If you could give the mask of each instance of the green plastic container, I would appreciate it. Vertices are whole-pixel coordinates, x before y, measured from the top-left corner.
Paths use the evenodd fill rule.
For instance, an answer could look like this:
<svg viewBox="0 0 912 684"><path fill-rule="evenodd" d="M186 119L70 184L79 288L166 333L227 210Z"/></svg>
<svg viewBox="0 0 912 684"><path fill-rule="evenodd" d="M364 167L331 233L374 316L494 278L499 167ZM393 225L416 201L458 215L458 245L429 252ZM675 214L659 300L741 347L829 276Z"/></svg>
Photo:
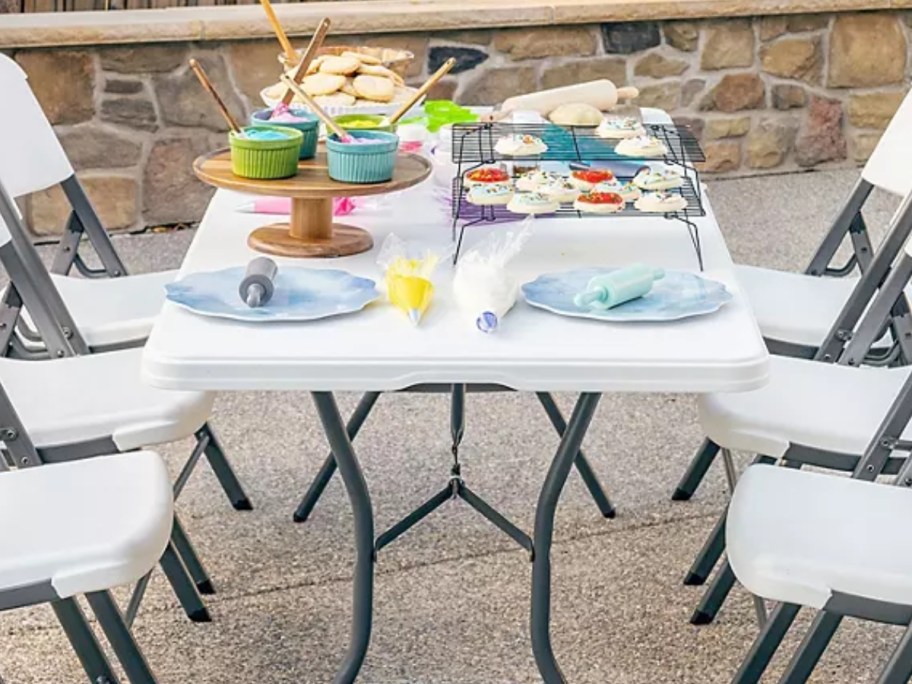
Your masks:
<svg viewBox="0 0 912 684"><path fill-rule="evenodd" d="M303 137L299 155L300 160L312 159L316 153L319 134L319 119L314 115L302 110L292 110L296 117L308 119L301 122L292 122L272 123L268 120L272 113L272 109L266 108L254 112L251 116L250 125L258 127L269 126L278 126L284 128L290 128L300 131Z"/></svg>
<svg viewBox="0 0 912 684"><path fill-rule="evenodd" d="M353 138L377 140L372 144L347 143L340 142L335 136L328 137L326 142L328 161L328 170L330 178L338 181L352 183L376 183L390 180L393 176L399 141L398 136L386 132L361 130L348 132Z"/></svg>
<svg viewBox="0 0 912 684"><path fill-rule="evenodd" d="M369 114L350 114L334 117L334 121L343 129L347 131L362 131L367 130L380 131L394 133L396 128L396 124L389 124L389 117L381 115Z"/></svg>
<svg viewBox="0 0 912 684"><path fill-rule="evenodd" d="M293 129L275 126L256 126L244 130L273 130L285 134L281 140L251 140L232 132L228 133L231 152L232 170L235 175L246 178L263 180L287 178L293 176L297 173L299 155L303 137L301 132Z"/></svg>

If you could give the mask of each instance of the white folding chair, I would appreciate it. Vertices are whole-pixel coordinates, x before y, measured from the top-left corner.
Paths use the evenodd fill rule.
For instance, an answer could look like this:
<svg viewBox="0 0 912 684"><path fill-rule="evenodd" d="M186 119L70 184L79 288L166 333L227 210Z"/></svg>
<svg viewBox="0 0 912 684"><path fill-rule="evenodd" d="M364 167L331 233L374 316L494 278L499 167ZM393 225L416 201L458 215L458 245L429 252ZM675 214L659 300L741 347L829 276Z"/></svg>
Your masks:
<svg viewBox="0 0 912 684"><path fill-rule="evenodd" d="M100 456L89 460L0 472L0 518L9 524L0 525L0 611L45 603L51 604L90 681L96 684L117 684L118 680L74 597L84 595L132 684L155 684L155 678L108 590L136 582L165 555L175 555L169 544L173 512L171 488L166 467L159 456L151 451Z"/></svg>
<svg viewBox="0 0 912 684"><path fill-rule="evenodd" d="M857 266L862 275L870 268L878 268L877 254L886 256L879 264L884 268L894 260L904 242L900 239L885 240L874 253L861 209L875 187L901 197L912 191L912 168L907 161L912 151L912 91L899 107L824 239L804 273L799 274L743 265L735 266L739 283L748 296L762 333L771 352L780 355L832 361L842 337L851 331L854 320L844 318L847 311L855 313L856 321L873 296L878 278L873 279L871 288L861 288L861 276L850 275ZM868 361L873 364L890 363L900 355L906 363L912 362L912 323L907 302L900 301L891 322L892 335L879 341L876 349L869 354ZM703 443L673 492L672 499L678 501L688 500L696 490L718 453L718 446L707 441ZM830 265L847 234L853 246L852 256L846 264L834 269Z"/></svg>
<svg viewBox="0 0 912 684"><path fill-rule="evenodd" d="M7 391L0 399L0 433L13 466L24 467L40 462L69 461L103 453L122 452L194 436L197 442L173 487L177 497L203 454L220 465L231 478L227 491L236 497L235 508L251 508L207 423L214 397L211 393L160 391L145 385L140 381L141 348L133 348L99 354L78 355L79 331L71 321L59 321L48 307L45 295L60 300L46 270L35 263L39 256L29 241L14 241L15 234L25 234L9 197L0 183L0 262L6 268L25 306L29 307L54 358L40 361L0 358L0 381ZM187 615L194 621L209 621L209 615L198 593L213 593L212 584L176 517L171 537L187 569L163 567ZM128 620L132 622L147 584L142 580L127 610ZM33 435L34 442L21 437L27 431Z"/></svg>
<svg viewBox="0 0 912 684"><path fill-rule="evenodd" d="M29 86L25 72L9 57L0 55L0 140L4 152L0 157L0 179L13 199L59 185L73 210L52 266L52 280L90 348L97 351L140 345L147 337L164 301L164 284L174 281L176 270L138 275L129 275L77 178L67 156ZM88 237L103 266L99 269L90 268L78 253L82 236ZM74 265L84 278L66 277ZM4 300L6 310L15 302ZM27 330L27 326L20 324L20 330Z"/></svg>
<svg viewBox="0 0 912 684"><path fill-rule="evenodd" d="M896 524L912 514L912 492L903 477L898 487L824 474L759 465L750 466L738 482L727 513L726 535L729 560L738 580L753 594L791 606L784 617L794 614L800 605L837 617L848 615L872 621L906 626L908 630L877 680L877 684L907 684L912 674L912 547L897 539ZM808 675L792 671L789 682L805 681Z"/></svg>
<svg viewBox="0 0 912 684"><path fill-rule="evenodd" d="M856 478L872 480L880 474L898 474L905 484L909 476L907 455L893 452L912 452L912 368L861 367L864 358L880 335L912 277L912 242L908 243L834 364L783 357L772 357L769 385L752 392L703 395L699 401L700 422L709 438L721 447L727 463L731 462L729 450L742 450L757 453L760 460L796 468L808 465L853 472ZM756 683L798 609L780 606L765 626L763 633L734 681L741 684ZM826 612L819 615L800 650L792 660L782 681L792 684L806 680L839 623L839 614ZM713 617L736 579L731 565L727 560L717 573L710 588L691 621L704 624ZM912 221L912 193L905 198L895 221ZM708 542L718 538L719 554L724 549L724 515Z"/></svg>

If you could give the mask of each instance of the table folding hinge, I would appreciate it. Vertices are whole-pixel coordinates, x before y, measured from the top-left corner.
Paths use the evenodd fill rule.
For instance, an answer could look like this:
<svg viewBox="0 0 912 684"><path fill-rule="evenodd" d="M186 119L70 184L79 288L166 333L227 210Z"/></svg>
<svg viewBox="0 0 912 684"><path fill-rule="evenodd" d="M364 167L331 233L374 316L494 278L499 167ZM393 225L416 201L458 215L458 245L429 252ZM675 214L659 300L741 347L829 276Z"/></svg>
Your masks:
<svg viewBox="0 0 912 684"><path fill-rule="evenodd" d="M12 427L4 427L0 429L0 437L4 442L8 442L16 440L19 436L19 433L17 429Z"/></svg>
<svg viewBox="0 0 912 684"><path fill-rule="evenodd" d="M853 337L853 331L846 329L838 329L835 334L835 338L843 342L849 342Z"/></svg>
<svg viewBox="0 0 912 684"><path fill-rule="evenodd" d="M885 435L879 441L879 446L892 451L900 447L897 445L904 444L909 444L907 443L903 443L897 438L893 436Z"/></svg>

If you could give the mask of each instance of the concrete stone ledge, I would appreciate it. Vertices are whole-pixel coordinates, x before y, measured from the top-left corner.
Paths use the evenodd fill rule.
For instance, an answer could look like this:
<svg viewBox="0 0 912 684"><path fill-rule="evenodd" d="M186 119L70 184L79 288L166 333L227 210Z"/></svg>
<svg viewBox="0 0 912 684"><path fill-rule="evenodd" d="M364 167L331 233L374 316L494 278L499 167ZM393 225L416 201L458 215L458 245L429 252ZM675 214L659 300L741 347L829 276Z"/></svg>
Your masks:
<svg viewBox="0 0 912 684"><path fill-rule="evenodd" d="M309 35L323 16L333 17L333 34L362 34L597 23L671 19L688 19L912 8L912 0L505 0L495 5L489 0L354 0L277 5L276 9L289 35ZM0 15L0 49L247 39L271 37L272 33L260 7L255 5L92 12L79 12Z"/></svg>

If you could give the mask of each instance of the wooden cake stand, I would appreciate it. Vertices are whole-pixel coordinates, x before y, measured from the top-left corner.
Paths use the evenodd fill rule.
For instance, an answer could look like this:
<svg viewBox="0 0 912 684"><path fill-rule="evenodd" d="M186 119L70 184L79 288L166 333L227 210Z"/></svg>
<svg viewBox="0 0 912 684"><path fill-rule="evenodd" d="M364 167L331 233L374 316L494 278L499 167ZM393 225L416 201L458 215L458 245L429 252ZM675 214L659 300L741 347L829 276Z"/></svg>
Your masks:
<svg viewBox="0 0 912 684"><path fill-rule="evenodd" d="M328 177L326 150L321 144L314 159L299 161L297 174L289 178L277 180L254 180L236 176L231 169L230 150L222 150L197 158L193 164L194 173L202 181L213 186L253 194L292 198L290 222L272 223L255 229L248 237L248 245L255 250L269 254L288 257L338 257L360 253L371 249L373 242L371 235L362 228L333 222L333 197L377 195L401 190L416 185L428 177L431 171L430 162L417 154L398 154L393 178L388 182L369 184L357 184L334 181Z"/></svg>

